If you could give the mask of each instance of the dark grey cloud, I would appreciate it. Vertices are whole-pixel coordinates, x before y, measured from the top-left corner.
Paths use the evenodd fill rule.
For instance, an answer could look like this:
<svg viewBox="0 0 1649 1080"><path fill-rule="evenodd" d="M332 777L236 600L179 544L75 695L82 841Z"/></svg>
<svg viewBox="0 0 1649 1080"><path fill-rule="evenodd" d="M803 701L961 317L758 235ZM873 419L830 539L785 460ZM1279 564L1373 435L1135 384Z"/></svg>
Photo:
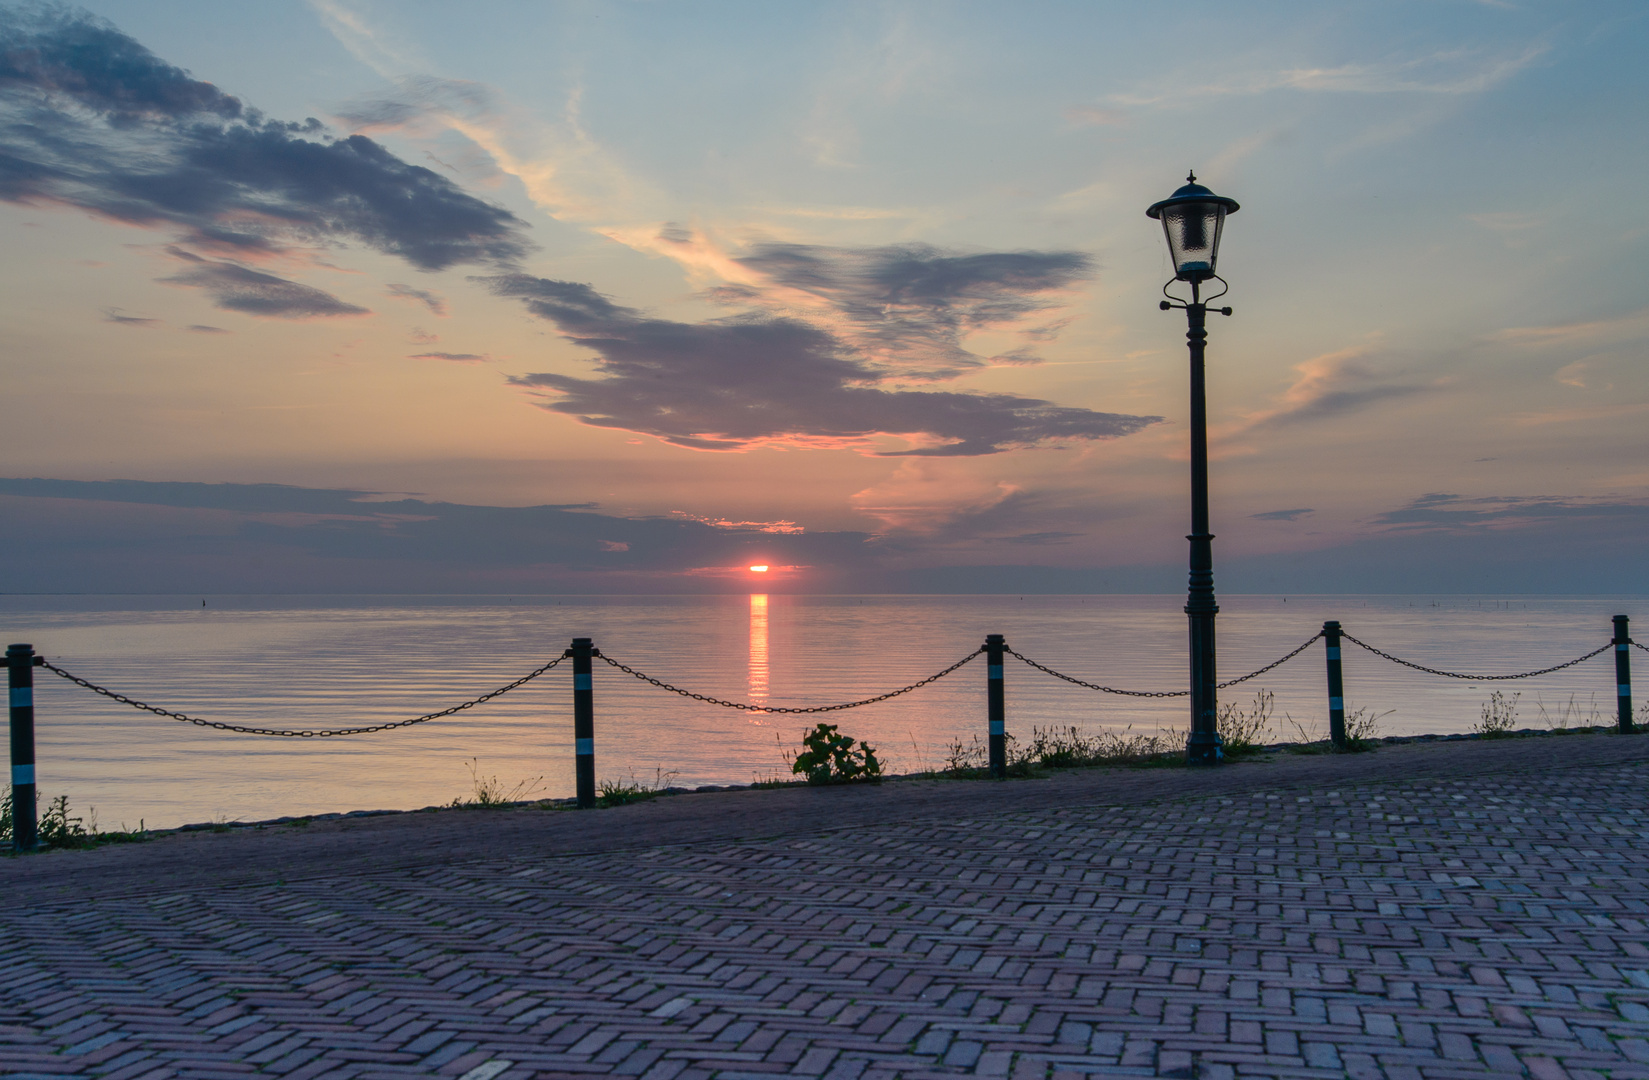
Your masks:
<svg viewBox="0 0 1649 1080"><path fill-rule="evenodd" d="M601 359L601 374L592 380L545 372L512 378L514 384L555 395L542 407L577 417L585 423L653 435L672 444L696 449L737 450L765 440L779 439L827 447L861 445L864 439L881 434L906 436L934 444L896 454L938 456L980 455L1049 442L1111 438L1131 433L1161 419L1070 408L1016 395L882 389L890 374L827 331L798 319L751 314L693 324L654 318L612 302L588 286L521 275L505 275L482 279L497 295L520 298L533 313L554 323L569 340L595 351Z"/></svg>
<svg viewBox="0 0 1649 1080"><path fill-rule="evenodd" d="M445 316L447 312L445 300L433 292L419 289L403 284L389 283L386 288L387 293L393 297L409 300L422 304L435 315Z"/></svg>
<svg viewBox="0 0 1649 1080"><path fill-rule="evenodd" d="M208 293L217 307L253 315L293 319L370 314L368 309L347 303L322 290L231 263L204 259L175 247L170 252L190 265L176 275L158 279L165 283L201 288Z"/></svg>
<svg viewBox="0 0 1649 1080"><path fill-rule="evenodd" d="M185 328L190 331L198 333L215 334L225 334L231 332L223 328L201 324L193 324Z"/></svg>
<svg viewBox="0 0 1649 1080"><path fill-rule="evenodd" d="M949 378L988 362L963 348L964 337L977 331L1018 326L1028 317L1057 306L1049 296L1089 276L1091 259L1082 253L1034 251L956 254L920 244L854 249L795 244L765 244L736 261L765 280L765 286L731 286L711 291L720 302L795 310L797 292L826 304L836 333L875 361L896 366L905 377ZM1035 358L1018 349L1001 363L1035 363ZM1048 329L1030 328L1029 337L1047 338Z"/></svg>
<svg viewBox="0 0 1649 1080"><path fill-rule="evenodd" d="M1557 521L1603 521L1649 523L1649 502L1609 497L1551 496L1492 496L1471 498L1449 493L1427 493L1396 509L1372 518L1372 524L1406 530L1481 530L1493 528L1534 527Z"/></svg>
<svg viewBox="0 0 1649 1080"><path fill-rule="evenodd" d="M273 121L163 60L101 18L58 6L0 11L0 199L25 204L63 203L131 224L180 226L196 242L231 250L265 250L287 243L361 243L429 271L464 263L511 265L528 249L523 222L505 209L477 199L434 171L407 163L364 135L337 139L313 118L301 124Z"/></svg>
<svg viewBox="0 0 1649 1080"><path fill-rule="evenodd" d="M122 325L151 328L161 325L161 320L153 318L123 315L116 309L106 309L105 314L105 321L111 322Z"/></svg>
<svg viewBox="0 0 1649 1080"><path fill-rule="evenodd" d="M1271 520L1294 521L1303 516L1314 512L1314 508L1298 508L1292 509L1277 510L1250 515L1251 518L1258 520Z"/></svg>
<svg viewBox="0 0 1649 1080"><path fill-rule="evenodd" d="M41 557L0 572L0 593L40 583L39 574L51 572L82 581L72 588L143 592L132 576L161 570L179 575L221 573L229 592L255 586L288 592L299 584L356 592L361 582L392 591L523 591L523 581L546 586L589 579L582 575L651 575L659 587L702 589L707 579L690 572L707 568L737 569L757 557L784 566L864 566L874 553L868 534L858 532L764 533L759 527L721 526L681 517L628 517L602 513L590 504L488 507L405 498L387 500L378 492L262 484L163 483L123 480L90 482L38 479L0 479L0 540Z"/></svg>
<svg viewBox="0 0 1649 1080"><path fill-rule="evenodd" d="M484 362L490 360L490 356L483 354L456 353L446 352L427 352L412 355L408 358L415 359L435 359L467 363Z"/></svg>

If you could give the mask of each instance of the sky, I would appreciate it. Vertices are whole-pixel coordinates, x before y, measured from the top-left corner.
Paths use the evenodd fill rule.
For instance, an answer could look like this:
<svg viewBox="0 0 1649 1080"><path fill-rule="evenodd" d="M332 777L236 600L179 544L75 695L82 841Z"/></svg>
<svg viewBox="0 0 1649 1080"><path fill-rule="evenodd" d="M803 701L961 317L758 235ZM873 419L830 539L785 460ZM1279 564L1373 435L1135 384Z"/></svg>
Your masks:
<svg viewBox="0 0 1649 1080"><path fill-rule="evenodd" d="M1649 9L1637 2L755 3L99 0L69 7L0 3L0 533L3 592L1171 592L1183 587L1189 513L1188 384L1183 315L1156 306L1171 272L1160 230L1143 211L1195 174L1242 208L1227 221L1219 263L1234 315L1211 317L1208 364L1216 586L1234 592L1648 592L1649 420L1649 214L1639 193L1649 152Z"/></svg>

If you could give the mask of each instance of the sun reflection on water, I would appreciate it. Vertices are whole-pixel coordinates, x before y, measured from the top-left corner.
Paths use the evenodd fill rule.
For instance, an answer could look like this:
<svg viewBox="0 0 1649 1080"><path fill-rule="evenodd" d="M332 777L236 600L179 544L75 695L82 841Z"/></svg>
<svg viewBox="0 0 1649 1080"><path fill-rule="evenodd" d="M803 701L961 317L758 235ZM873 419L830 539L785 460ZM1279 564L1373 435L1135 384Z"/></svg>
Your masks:
<svg viewBox="0 0 1649 1080"><path fill-rule="evenodd" d="M768 596L764 594L750 594L750 605L748 676L749 697L754 704L767 701L769 678L768 622ZM758 719L752 717L753 722L760 723Z"/></svg>

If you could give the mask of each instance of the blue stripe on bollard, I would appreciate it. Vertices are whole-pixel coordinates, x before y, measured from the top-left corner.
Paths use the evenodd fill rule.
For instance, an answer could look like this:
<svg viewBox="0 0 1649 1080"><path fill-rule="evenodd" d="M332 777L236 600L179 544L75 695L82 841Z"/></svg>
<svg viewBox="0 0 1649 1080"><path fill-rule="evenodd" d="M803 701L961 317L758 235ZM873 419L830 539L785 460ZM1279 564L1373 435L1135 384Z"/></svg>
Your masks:
<svg viewBox="0 0 1649 1080"><path fill-rule="evenodd" d="M9 691L9 706L13 708L32 708L34 703L32 696L32 687L11 687Z"/></svg>
<svg viewBox="0 0 1649 1080"><path fill-rule="evenodd" d="M574 690L593 690L593 674L575 674L574 679Z"/></svg>
<svg viewBox="0 0 1649 1080"><path fill-rule="evenodd" d="M593 742L593 738L577 738L575 741L575 754L579 756L593 755L594 751Z"/></svg>
<svg viewBox="0 0 1649 1080"><path fill-rule="evenodd" d="M1331 646L1327 648L1327 659L1334 660L1341 660L1341 647L1337 646Z"/></svg>
<svg viewBox="0 0 1649 1080"><path fill-rule="evenodd" d="M36 783L35 776L35 767L32 763L24 765L12 765L11 770L11 784L16 785L32 785Z"/></svg>
<svg viewBox="0 0 1649 1080"><path fill-rule="evenodd" d="M1343 711L1344 707L1343 697L1330 697L1330 706L1331 710Z"/></svg>
<svg viewBox="0 0 1649 1080"><path fill-rule="evenodd" d="M1000 680L1004 678L1004 665L998 664L990 664L988 667L988 679Z"/></svg>

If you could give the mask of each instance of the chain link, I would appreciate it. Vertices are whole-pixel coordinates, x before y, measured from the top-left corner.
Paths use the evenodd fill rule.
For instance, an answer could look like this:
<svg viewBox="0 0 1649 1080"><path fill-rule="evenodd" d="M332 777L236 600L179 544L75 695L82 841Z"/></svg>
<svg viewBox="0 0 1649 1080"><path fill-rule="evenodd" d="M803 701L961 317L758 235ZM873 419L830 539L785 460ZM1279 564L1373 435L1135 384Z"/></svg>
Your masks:
<svg viewBox="0 0 1649 1080"><path fill-rule="evenodd" d="M1009 647L1003 650L1007 653L1013 655L1028 665L1052 676L1082 687L1106 693L1126 696L1148 698L1168 698L1189 696L1190 690L1170 691L1137 691L1120 689L1087 682L1065 674L1031 659ZM1250 680L1278 667L1302 653L1323 635L1319 632L1313 635L1300 645L1279 659L1251 673L1217 684L1217 688L1222 689Z"/></svg>
<svg viewBox="0 0 1649 1080"><path fill-rule="evenodd" d="M1635 641L1629 641L1630 644L1639 649L1649 652L1649 647Z"/></svg>
<svg viewBox="0 0 1649 1080"><path fill-rule="evenodd" d="M372 733L406 727L450 716L507 693L537 678L559 664L566 657L557 657L519 679L491 692L441 711L406 720L357 728L314 730L292 730L249 727L202 719L148 704L114 692L72 674L42 659L40 666L82 687L113 700L153 714L215 730L252 735L305 738L322 738Z"/></svg>
<svg viewBox="0 0 1649 1080"><path fill-rule="evenodd" d="M1372 646L1347 633L1342 632L1341 637L1380 657L1410 668L1430 674L1473 682L1514 680L1546 674L1574 666L1613 648L1613 641L1575 659L1546 668L1521 673L1504 675L1471 675L1435 669L1402 659Z"/></svg>
<svg viewBox="0 0 1649 1080"><path fill-rule="evenodd" d="M642 681L675 694L701 702L743 711L782 714L809 714L839 711L881 702L913 691L936 681L954 672L969 663L982 652L982 648L971 653L938 673L903 688L862 700L825 706L795 707L770 706L729 701L688 691L640 672L605 655L598 654L599 658L611 666Z"/></svg>

